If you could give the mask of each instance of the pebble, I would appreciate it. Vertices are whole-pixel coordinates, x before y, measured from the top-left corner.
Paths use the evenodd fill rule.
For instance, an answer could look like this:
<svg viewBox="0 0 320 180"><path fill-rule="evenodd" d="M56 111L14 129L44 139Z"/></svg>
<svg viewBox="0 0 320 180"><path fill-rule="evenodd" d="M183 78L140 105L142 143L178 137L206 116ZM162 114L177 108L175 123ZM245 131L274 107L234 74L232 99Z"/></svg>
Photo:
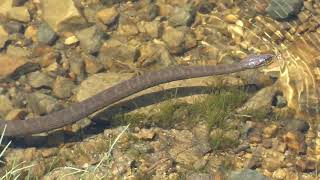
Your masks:
<svg viewBox="0 0 320 180"><path fill-rule="evenodd" d="M47 74L43 72L37 71L31 73L29 73L28 76L27 75L29 85L34 88L51 88L53 83L54 79Z"/></svg>
<svg viewBox="0 0 320 180"><path fill-rule="evenodd" d="M29 22L30 20L30 15L28 10L27 7L21 6L19 7L15 7L11 8L8 12L8 17L13 20L16 20L22 22Z"/></svg>
<svg viewBox="0 0 320 180"><path fill-rule="evenodd" d="M37 40L42 43L46 44L51 45L56 41L58 37L54 31L52 30L50 26L47 25L49 24L43 23L39 26L39 28L37 32Z"/></svg>
<svg viewBox="0 0 320 180"><path fill-rule="evenodd" d="M273 18L278 20L282 20L287 19L298 14L302 8L303 6L303 0L271 0L270 4L267 8L267 11L269 15Z"/></svg>
<svg viewBox="0 0 320 180"><path fill-rule="evenodd" d="M115 7L110 7L112 8L106 8L101 10L97 12L96 17L99 21L106 25L110 25L114 23L115 23L115 22L119 16L119 13Z"/></svg>
<svg viewBox="0 0 320 180"><path fill-rule="evenodd" d="M176 7L169 17L168 19L169 25L174 26L172 27L183 26L190 26L194 19L194 11L192 7L188 5L185 6L181 8L180 7Z"/></svg>
<svg viewBox="0 0 320 180"><path fill-rule="evenodd" d="M40 5L42 13L42 17L46 23L50 26L54 32L59 32L64 30L79 29L79 27L81 27L86 24L85 20L82 16L80 12L77 8L74 1L72 0L65 0L62 4L60 0L41 0Z"/></svg>
<svg viewBox="0 0 320 180"><path fill-rule="evenodd" d="M5 120L21 120L25 119L25 118L27 115L28 114L26 110L24 109L12 109L12 110L8 112L5 118Z"/></svg>
<svg viewBox="0 0 320 180"><path fill-rule="evenodd" d="M105 36L103 32L101 32L96 26L92 26L88 28L86 28L76 32L76 37L79 39L81 48L85 51L90 54L93 54L98 52L102 44L102 40L104 37Z"/></svg>
<svg viewBox="0 0 320 180"><path fill-rule="evenodd" d="M53 94L57 97L62 99L70 97L72 95L73 89L77 86L74 83L74 82L67 78L60 76L58 76L55 80L53 84Z"/></svg>
<svg viewBox="0 0 320 180"><path fill-rule="evenodd" d="M306 146L304 135L302 133L295 131L288 131L283 137L285 143L287 144L288 148L292 150L297 153L301 154L305 154L307 149L307 144Z"/></svg>

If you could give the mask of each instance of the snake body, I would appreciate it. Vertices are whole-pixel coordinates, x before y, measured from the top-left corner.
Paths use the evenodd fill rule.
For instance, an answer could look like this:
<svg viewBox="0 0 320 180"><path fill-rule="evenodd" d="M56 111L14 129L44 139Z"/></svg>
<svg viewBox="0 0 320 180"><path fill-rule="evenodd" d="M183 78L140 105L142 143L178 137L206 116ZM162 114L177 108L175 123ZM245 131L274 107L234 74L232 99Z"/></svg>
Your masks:
<svg viewBox="0 0 320 180"><path fill-rule="evenodd" d="M229 64L224 64L212 66L180 66L170 67L158 71L150 72L137 76L122 82L101 92L90 98L78 103L76 103L67 108L51 113L47 115L23 120L8 121L0 120L0 130L3 130L6 125L5 136L20 136L40 133L56 129L68 125L88 116L93 113L122 99L133 94L153 86L178 80L200 77L225 74L256 68L271 62L273 55L269 54L262 54L260 55L250 55L239 63Z"/></svg>

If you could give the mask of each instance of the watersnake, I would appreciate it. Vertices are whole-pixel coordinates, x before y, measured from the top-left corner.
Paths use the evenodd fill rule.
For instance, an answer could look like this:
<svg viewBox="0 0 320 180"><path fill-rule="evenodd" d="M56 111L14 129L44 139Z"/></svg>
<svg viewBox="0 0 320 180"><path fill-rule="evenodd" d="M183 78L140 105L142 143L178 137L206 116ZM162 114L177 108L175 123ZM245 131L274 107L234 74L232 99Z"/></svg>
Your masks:
<svg viewBox="0 0 320 180"><path fill-rule="evenodd" d="M101 92L90 98L78 103L76 103L67 108L51 113L47 115L23 120L8 121L0 120L0 129L3 130L6 124L5 136L20 136L40 133L59 128L75 122L90 115L91 114L124 98L145 89L161 84L179 80L206 76L227 74L245 70L257 68L269 64L272 60L273 54L261 54L259 55L250 55L238 63L202 66L173 66L158 71L148 72L144 74L133 77Z"/></svg>

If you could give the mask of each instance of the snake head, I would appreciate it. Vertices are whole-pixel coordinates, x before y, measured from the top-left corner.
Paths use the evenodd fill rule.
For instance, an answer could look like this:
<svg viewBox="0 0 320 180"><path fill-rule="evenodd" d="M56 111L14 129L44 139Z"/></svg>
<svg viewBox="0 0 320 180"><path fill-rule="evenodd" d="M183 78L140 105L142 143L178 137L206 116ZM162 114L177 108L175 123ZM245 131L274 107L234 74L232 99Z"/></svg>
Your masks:
<svg viewBox="0 0 320 180"><path fill-rule="evenodd" d="M270 64L272 61L272 59L274 55L272 54L263 54L255 55L257 54L253 54L251 55L250 55L243 60L243 64L244 63L250 68L256 68Z"/></svg>

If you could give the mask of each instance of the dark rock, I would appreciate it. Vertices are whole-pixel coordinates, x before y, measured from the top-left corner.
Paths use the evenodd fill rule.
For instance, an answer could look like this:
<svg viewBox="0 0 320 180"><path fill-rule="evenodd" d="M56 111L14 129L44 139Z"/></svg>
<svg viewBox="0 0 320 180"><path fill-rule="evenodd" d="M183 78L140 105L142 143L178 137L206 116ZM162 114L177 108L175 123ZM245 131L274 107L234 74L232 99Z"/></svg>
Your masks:
<svg viewBox="0 0 320 180"><path fill-rule="evenodd" d="M39 42L50 45L52 45L58 37L56 34L51 28L48 24L44 23L42 23L39 27L37 34L37 38Z"/></svg>
<svg viewBox="0 0 320 180"><path fill-rule="evenodd" d="M227 180L268 180L271 179L261 174L257 171L252 170L248 169L240 171L232 171L228 176Z"/></svg>
<svg viewBox="0 0 320 180"><path fill-rule="evenodd" d="M308 123L306 121L298 119L289 119L285 121L285 129L288 131L298 131L303 133L307 132L310 127Z"/></svg>
<svg viewBox="0 0 320 180"><path fill-rule="evenodd" d="M272 0L270 4L267 9L268 14L273 18L275 19L282 20L287 19L291 17L295 16L299 13L303 6L303 0Z"/></svg>
<svg viewBox="0 0 320 180"><path fill-rule="evenodd" d="M96 26L91 26L93 27L86 28L80 31L76 32L76 35L77 37L80 41L80 45L83 50L90 54L93 54L98 52L102 44L102 40L105 36L104 33L99 30L98 29Z"/></svg>
<svg viewBox="0 0 320 180"><path fill-rule="evenodd" d="M7 23L4 26L5 30L10 34L15 33L23 33L24 29L24 25L21 23L13 21L11 21Z"/></svg>

